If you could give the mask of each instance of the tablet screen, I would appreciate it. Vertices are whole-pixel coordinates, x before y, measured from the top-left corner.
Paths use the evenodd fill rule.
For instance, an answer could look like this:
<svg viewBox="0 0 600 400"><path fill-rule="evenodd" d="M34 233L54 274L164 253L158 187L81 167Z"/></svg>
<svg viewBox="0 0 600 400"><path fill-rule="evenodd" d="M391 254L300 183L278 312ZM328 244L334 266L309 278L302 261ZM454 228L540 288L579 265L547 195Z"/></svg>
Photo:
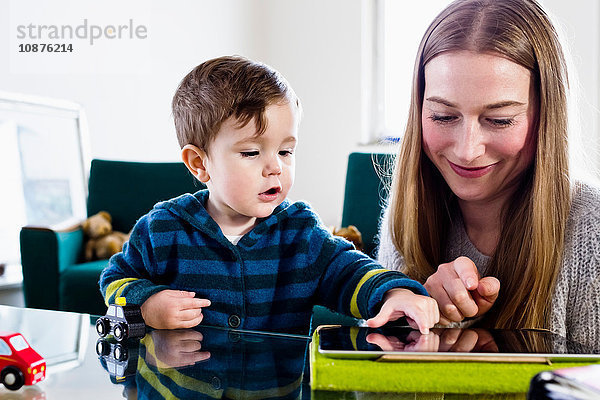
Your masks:
<svg viewBox="0 0 600 400"><path fill-rule="evenodd" d="M493 361L504 362L543 362L560 359L569 360L600 360L600 350L584 346L547 331L539 330L499 330L447 328L432 329L430 334L424 335L417 330L400 327L374 329L361 327L322 327L319 331L319 351L325 355L336 358L378 358L383 356L388 359L425 360Z"/></svg>

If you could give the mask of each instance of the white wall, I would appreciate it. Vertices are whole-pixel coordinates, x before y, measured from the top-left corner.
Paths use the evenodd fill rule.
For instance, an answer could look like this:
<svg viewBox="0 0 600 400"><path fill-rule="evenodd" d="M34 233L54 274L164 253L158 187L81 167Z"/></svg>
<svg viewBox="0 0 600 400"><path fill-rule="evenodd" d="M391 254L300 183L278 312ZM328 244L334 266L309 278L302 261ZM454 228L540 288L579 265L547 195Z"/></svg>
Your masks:
<svg viewBox="0 0 600 400"><path fill-rule="evenodd" d="M360 133L360 70L361 66L360 35L360 0L301 1L297 0L180 0L167 2L143 2L144 16L137 19L148 26L148 36L151 41L150 73L109 74L81 71L75 74L44 73L41 65L38 74L11 73L8 63L0 63L0 90L71 100L81 104L86 110L90 132L91 156L97 158L150 161L179 160L179 151L170 114L170 101L177 84L189 70L206 59L227 54L241 54L270 64L286 76L303 102L304 114L301 127L296 186L291 194L292 198L310 200L327 224L336 224L340 219L347 154L358 140ZM88 11L70 23L77 23L84 17L94 20L99 13L110 14L112 19L118 21L132 17L123 8L121 2L87 2ZM46 7L38 24L53 24L64 8L49 2L28 0L32 7ZM8 2L3 0L0 4L0 26L5 27L9 22ZM0 35L0 54L11 54L10 42L6 36Z"/></svg>
<svg viewBox="0 0 600 400"><path fill-rule="evenodd" d="M361 10L364 0L187 0L140 2L88 1L70 3L70 8L87 10L82 16L92 20L99 15L106 19L140 18L147 26L151 46L145 64L146 73L105 73L80 71L75 74L44 73L43 65L39 65L39 73L20 73L11 70L7 62L0 63L0 90L71 100L84 106L88 119L92 157L99 158L151 161L179 160L179 152L170 115L170 101L178 82L193 67L206 59L225 54L241 54L270 64L285 75L303 101L304 111L297 158L298 167L295 187L291 194L292 199L309 199L327 225L340 222L347 154L357 148L364 119L360 104L365 99L360 87L368 77L360 76L365 63L361 42ZM545 0L545 4L564 21L569 35L575 44L574 59L584 65L579 75L589 103L584 119L587 135L597 141L598 118L594 108L598 108L598 35L599 5L594 0ZM27 0L30 6L40 10L41 20L31 22L52 24L65 10L54 2ZM1 1L0 7L0 55L15 51L5 33L10 21L9 1ZM139 18L131 4L138 4ZM127 63L125 58L117 61Z"/></svg>
<svg viewBox="0 0 600 400"><path fill-rule="evenodd" d="M562 32L572 64L570 82L576 106L577 113L571 113L575 129L571 133L571 167L574 173L580 176L598 179L600 168L600 78L600 2L593 0L540 0Z"/></svg>

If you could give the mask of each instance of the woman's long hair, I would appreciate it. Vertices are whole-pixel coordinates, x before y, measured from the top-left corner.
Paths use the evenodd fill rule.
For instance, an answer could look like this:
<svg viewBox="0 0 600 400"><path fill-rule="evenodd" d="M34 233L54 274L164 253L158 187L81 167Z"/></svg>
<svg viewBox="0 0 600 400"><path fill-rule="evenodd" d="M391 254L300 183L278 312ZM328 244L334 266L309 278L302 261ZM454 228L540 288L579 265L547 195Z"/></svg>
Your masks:
<svg viewBox="0 0 600 400"><path fill-rule="evenodd" d="M486 316L487 325L506 328L528 327L549 328L551 298L561 264L566 225L570 207L570 186L568 172L567 125L567 96L568 80L564 56L555 30L547 15L534 0L456 0L438 15L427 30L420 44L416 60L408 122L396 165L390 200L391 213L390 228L394 244L405 260L405 273L423 283L444 260L452 214L456 214L458 205L455 197L437 169L423 152L421 116L425 84L424 68L431 59L444 52L465 50L502 56L530 70L534 81L538 110L535 157L529 169L525 171L519 186L503 211L501 237L485 274L499 278L501 287L498 299Z"/></svg>

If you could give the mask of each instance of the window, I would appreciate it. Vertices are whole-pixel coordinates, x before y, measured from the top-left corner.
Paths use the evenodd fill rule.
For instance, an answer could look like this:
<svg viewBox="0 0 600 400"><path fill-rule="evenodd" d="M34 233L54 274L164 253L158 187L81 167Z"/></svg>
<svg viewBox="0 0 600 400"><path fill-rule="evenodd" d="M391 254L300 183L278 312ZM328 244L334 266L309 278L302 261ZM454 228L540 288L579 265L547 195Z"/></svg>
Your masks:
<svg viewBox="0 0 600 400"><path fill-rule="evenodd" d="M116 307L114 305L110 305L108 309L106 315L112 316L116 316Z"/></svg>
<svg viewBox="0 0 600 400"><path fill-rule="evenodd" d="M82 108L76 104L64 101L0 92L0 172L0 186L4 195L0 201L0 220L4 221L0 227L0 264L16 264L20 263L19 240L19 229L24 225L52 226L74 219L81 220L86 217L86 208L87 174L89 166Z"/></svg>
<svg viewBox="0 0 600 400"><path fill-rule="evenodd" d="M25 340L20 334L9 339L10 342L14 349L18 352L25 349L29 347L29 346Z"/></svg>
<svg viewBox="0 0 600 400"><path fill-rule="evenodd" d="M2 339L0 339L0 355L6 356L7 355L11 355L12 353L11 349L10 348L6 342Z"/></svg>
<svg viewBox="0 0 600 400"><path fill-rule="evenodd" d="M393 0L375 0L376 5L375 30L374 38L375 42L374 91L375 102L379 105L373 108L373 117L374 125L372 141L389 140L397 140L403 133L408 113L414 62L420 41L429 24L433 19L445 6L449 4L451 0L430 0L422 2L408 2Z"/></svg>

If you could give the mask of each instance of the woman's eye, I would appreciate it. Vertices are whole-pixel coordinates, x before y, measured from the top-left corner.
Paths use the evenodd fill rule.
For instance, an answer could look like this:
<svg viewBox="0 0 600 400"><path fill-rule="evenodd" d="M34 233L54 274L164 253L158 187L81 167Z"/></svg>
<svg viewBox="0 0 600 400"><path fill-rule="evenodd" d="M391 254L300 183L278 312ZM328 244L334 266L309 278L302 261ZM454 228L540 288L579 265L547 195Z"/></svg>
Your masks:
<svg viewBox="0 0 600 400"><path fill-rule="evenodd" d="M429 117L432 121L443 124L448 123L455 121L458 117L447 115L440 115L434 114Z"/></svg>
<svg viewBox="0 0 600 400"><path fill-rule="evenodd" d="M246 151L245 152L241 152L239 153L243 156L241 157L251 157L256 156L260 153L257 151Z"/></svg>
<svg viewBox="0 0 600 400"><path fill-rule="evenodd" d="M501 119L490 118L486 119L494 126L499 127L505 127L510 126L514 124L514 120L509 118L507 119Z"/></svg>
<svg viewBox="0 0 600 400"><path fill-rule="evenodd" d="M279 155L282 156L288 156L293 154L294 153L290 150L283 150L279 152Z"/></svg>

